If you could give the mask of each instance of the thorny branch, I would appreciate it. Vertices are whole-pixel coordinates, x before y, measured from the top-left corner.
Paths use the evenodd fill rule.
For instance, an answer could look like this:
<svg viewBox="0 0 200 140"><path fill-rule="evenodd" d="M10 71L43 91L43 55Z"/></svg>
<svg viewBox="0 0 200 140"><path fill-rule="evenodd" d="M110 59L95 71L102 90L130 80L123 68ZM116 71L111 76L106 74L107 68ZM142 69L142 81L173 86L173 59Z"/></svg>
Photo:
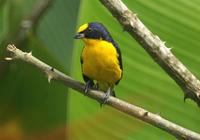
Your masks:
<svg viewBox="0 0 200 140"><path fill-rule="evenodd" d="M21 20L21 24L19 26L17 30L18 32L16 34L15 39L7 39L3 40L4 43L1 44L4 44L6 42L10 42L8 41L10 40L15 44L20 45L27 37L31 30L35 28L38 22L47 10L51 5L53 2L53 0L37 0L37 2L33 9L32 9L31 13L26 16L26 18L24 18ZM0 61L0 77L5 72L8 65L8 63L4 63L4 61ZM1 57L3 57L7 54L3 54L3 56Z"/></svg>
<svg viewBox="0 0 200 140"><path fill-rule="evenodd" d="M38 2L33 9L29 16L26 17L28 18L24 18L21 22L19 30L14 41L15 44L19 44L27 37L27 33L36 26L39 20L43 15L51 4L52 4L53 0L38 0Z"/></svg>
<svg viewBox="0 0 200 140"><path fill-rule="evenodd" d="M199 107L200 105L200 81L181 63L172 53L170 49L166 47L165 42L161 41L159 37L153 34L140 20L135 13L128 9L126 5L120 0L100 0L100 1L112 14L118 21L121 24L125 31L126 31L143 47L156 63L158 63L168 74L180 87L183 90L184 94L184 100L188 98L189 98L196 102Z"/></svg>
<svg viewBox="0 0 200 140"><path fill-rule="evenodd" d="M120 111L130 115L131 116L135 117L143 121L161 129L180 139L187 140L200 140L200 134L196 133L192 131L182 127L163 118L157 114L152 113L144 109L131 104L114 97L109 97L108 101L106 104ZM23 52L15 47L14 45L8 45L6 50L10 53L10 57L5 58L5 59L10 61L11 60L18 59L24 61L33 65L39 69L47 75L48 79L48 81L55 80L83 94L84 92L84 84L71 78L63 73L48 65L36 58L30 53ZM91 90L90 90L88 94L89 97L98 101L102 101L104 97L105 94L99 91Z"/></svg>

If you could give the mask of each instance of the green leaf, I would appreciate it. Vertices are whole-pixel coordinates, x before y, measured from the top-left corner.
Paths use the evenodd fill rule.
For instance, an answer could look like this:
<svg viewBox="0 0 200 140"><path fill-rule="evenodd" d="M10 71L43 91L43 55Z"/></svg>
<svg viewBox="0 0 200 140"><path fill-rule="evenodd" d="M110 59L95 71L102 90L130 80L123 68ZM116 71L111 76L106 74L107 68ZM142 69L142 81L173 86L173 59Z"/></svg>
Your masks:
<svg viewBox="0 0 200 140"><path fill-rule="evenodd" d="M38 30L38 35L41 40L45 45L45 46L48 50L58 61L65 69L65 70L69 71L70 69L71 61L73 46L73 39L74 31L76 24L77 20L76 22L78 12L79 0L69 1L71 0L56 0L54 4L51 9L51 11L48 11L48 13L40 23Z"/></svg>

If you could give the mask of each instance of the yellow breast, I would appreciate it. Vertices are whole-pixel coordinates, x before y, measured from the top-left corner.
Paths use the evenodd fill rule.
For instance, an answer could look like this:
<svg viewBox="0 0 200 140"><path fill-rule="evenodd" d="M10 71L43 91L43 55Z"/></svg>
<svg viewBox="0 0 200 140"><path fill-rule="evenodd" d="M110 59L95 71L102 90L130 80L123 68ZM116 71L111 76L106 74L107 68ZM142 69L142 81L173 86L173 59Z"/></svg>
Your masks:
<svg viewBox="0 0 200 140"><path fill-rule="evenodd" d="M114 85L121 77L122 71L120 68L118 58L118 54L112 43L107 42L102 40L86 39L84 39L85 45L85 46L82 53L83 64L82 65L82 70L84 74L92 79L97 81L106 82L109 84Z"/></svg>

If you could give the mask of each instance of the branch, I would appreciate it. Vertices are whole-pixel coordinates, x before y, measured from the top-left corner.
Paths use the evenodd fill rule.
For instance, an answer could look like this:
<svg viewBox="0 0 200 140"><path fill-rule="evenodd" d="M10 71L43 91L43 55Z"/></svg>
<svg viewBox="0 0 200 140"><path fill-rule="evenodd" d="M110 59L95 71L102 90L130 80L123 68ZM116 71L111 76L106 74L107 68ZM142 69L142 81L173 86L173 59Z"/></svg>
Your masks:
<svg viewBox="0 0 200 140"><path fill-rule="evenodd" d="M42 16L47 10L50 6L52 4L53 0L38 0L38 1L34 7L31 12L27 17L28 18L23 18L21 21L21 23L18 28L17 31L18 31L16 35L14 40L11 42L13 42L18 45L19 45L27 38L27 34L29 33L31 29L35 28L38 22L41 18ZM4 74L8 65L8 63L4 63L3 61L0 61L0 76ZM2 44L5 44L5 42L9 42L7 41L11 39L4 39ZM4 57L5 57L6 53L5 55L3 51L3 56L0 56L0 59ZM0 1L0 5L1 7L1 3L5 1L5 0L4 1Z"/></svg>
<svg viewBox="0 0 200 140"><path fill-rule="evenodd" d="M178 138L180 138L186 140L200 140L200 134L194 132L171 122L163 118L157 114L152 113L144 109L131 104L111 96L106 104L120 111L130 115L131 116L135 117L143 121L159 128L173 135ZM36 58L30 53L23 52L15 47L14 45L9 45L7 46L7 50L11 55L11 57L4 58L7 60L11 60L18 59L29 63L33 65L39 69L47 75L48 79L48 81L55 80L83 94L84 92L84 84L80 82L75 80L61 72L48 65ZM90 90L88 94L89 97L98 101L102 101L105 95L103 92L92 90Z"/></svg>
<svg viewBox="0 0 200 140"><path fill-rule="evenodd" d="M38 3L37 3L28 17L23 19L21 22L18 33L17 34L14 42L16 43L14 44L20 44L25 38L26 40L27 34L28 32L35 27L36 27L37 24L39 20L47 10L50 6L52 4L53 0L38 0Z"/></svg>
<svg viewBox="0 0 200 140"><path fill-rule="evenodd" d="M184 94L184 101L188 98L189 98L196 102L199 107L200 107L200 81L181 63L171 52L171 48L167 48L165 45L165 42L161 41L159 37L153 34L140 20L137 16L136 14L129 10L125 4L120 0L100 0L100 1L113 15L128 33L143 47L152 58L152 59L160 65L168 74L180 87L183 90Z"/></svg>

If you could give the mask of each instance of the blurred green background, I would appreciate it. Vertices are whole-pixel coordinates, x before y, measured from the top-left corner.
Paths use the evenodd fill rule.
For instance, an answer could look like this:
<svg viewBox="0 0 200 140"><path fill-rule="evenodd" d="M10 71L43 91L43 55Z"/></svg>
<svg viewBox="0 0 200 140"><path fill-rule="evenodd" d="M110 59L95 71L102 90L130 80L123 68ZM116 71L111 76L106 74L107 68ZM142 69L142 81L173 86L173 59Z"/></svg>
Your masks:
<svg viewBox="0 0 200 140"><path fill-rule="evenodd" d="M56 82L48 83L46 77L34 67L19 61L11 62L7 62L3 60L6 54L5 48L8 43L16 42L18 34L21 30L20 26L23 19L29 19L31 14L41 2L45 2L45 0L0 0L0 108L0 140L20 140L24 139L51 140L62 140L66 139L75 140L81 140L85 139L90 140L142 140L146 139L153 140L175 140L175 138L167 133L129 116L106 106L101 108L97 102L81 95ZM102 4L97 0L52 0L49 6L38 20L26 34L22 40L17 42L17 47L25 51L32 51L33 55L52 66L73 77L82 81L80 62L80 55L83 45L81 41L73 40L73 36L78 26L86 22L96 21L101 22L105 25L121 48L123 60L124 70L123 78L120 83L116 88L117 97L124 100L144 108L155 113L159 113L163 117L184 127L200 133L200 110L195 103L189 100L183 103L183 93L173 80L156 64L136 41L127 34ZM200 26L200 0L194 0L190 1L184 0L122 0L132 10L133 10L148 28L166 42L167 46L172 48L172 52L200 79L199 66L200 60L199 56L200 52L199 42Z"/></svg>

